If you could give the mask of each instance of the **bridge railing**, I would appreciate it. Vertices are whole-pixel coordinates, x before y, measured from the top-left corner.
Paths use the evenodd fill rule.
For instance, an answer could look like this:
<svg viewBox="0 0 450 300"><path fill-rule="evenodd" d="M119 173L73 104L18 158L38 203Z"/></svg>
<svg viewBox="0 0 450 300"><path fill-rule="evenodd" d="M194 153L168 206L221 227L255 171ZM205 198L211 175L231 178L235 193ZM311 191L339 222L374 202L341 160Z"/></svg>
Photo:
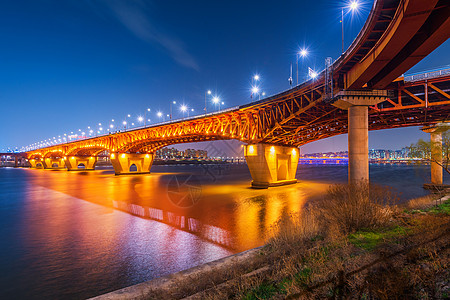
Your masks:
<svg viewBox="0 0 450 300"><path fill-rule="evenodd" d="M446 67L440 69L434 70L424 73L418 73L407 75L404 76L404 81L407 82L421 81L422 80L445 76L450 75L450 67Z"/></svg>

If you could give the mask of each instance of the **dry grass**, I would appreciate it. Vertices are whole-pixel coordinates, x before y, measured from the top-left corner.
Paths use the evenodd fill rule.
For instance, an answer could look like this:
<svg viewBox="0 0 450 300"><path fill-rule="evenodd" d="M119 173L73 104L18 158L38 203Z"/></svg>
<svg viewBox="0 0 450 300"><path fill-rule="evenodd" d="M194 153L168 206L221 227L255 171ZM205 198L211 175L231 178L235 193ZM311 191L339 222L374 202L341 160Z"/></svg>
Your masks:
<svg viewBox="0 0 450 300"><path fill-rule="evenodd" d="M301 214L284 216L273 228L275 234L259 257L245 265L220 272L213 272L205 278L193 279L187 286L180 286L174 294L165 296L175 299L198 293L189 299L320 299L324 298L369 299L444 299L450 295L449 273L448 269L450 260L450 214L444 208L437 213L431 210L420 214L402 213L395 206L396 197L390 191L380 187L361 182L353 185L336 185L331 187L322 202L304 209ZM414 201L407 207L416 208L432 200L426 197Z"/></svg>
<svg viewBox="0 0 450 300"><path fill-rule="evenodd" d="M382 227L388 225L392 219L393 214L395 210L393 206L396 202L397 198L389 189L375 185L362 181L363 182L345 185L335 185L330 188L325 199L315 206L320 216L320 224L324 231L335 232L346 234L354 232L363 229L373 229Z"/></svg>

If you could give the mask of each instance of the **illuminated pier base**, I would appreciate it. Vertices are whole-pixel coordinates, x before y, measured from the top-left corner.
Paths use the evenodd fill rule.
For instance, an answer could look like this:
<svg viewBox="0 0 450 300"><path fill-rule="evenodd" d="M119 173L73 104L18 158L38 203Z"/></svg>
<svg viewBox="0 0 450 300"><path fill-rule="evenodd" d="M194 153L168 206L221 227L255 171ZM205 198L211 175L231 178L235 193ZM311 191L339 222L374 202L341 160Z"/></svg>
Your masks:
<svg viewBox="0 0 450 300"><path fill-rule="evenodd" d="M68 171L77 171L94 170L97 162L97 157L91 156L67 156L65 160L66 168L67 166Z"/></svg>
<svg viewBox="0 0 450 300"><path fill-rule="evenodd" d="M442 148L442 132L449 128L445 126L438 126L436 127L423 129L424 132L430 133L431 158L431 185L443 185L443 170L442 165L443 161Z"/></svg>
<svg viewBox="0 0 450 300"><path fill-rule="evenodd" d="M153 162L153 154L147 154L125 153L112 153L110 157L111 162L114 168L116 175L129 174L140 174L149 173Z"/></svg>
<svg viewBox="0 0 450 300"><path fill-rule="evenodd" d="M31 168L39 168L37 169L42 168L43 170L44 166L43 160L39 159L31 159L27 162L29 162Z"/></svg>
<svg viewBox="0 0 450 300"><path fill-rule="evenodd" d="M252 177L252 187L257 188L266 188L276 186L296 183L298 181L295 177L298 164L299 154L299 149L294 147L280 146L258 143L260 144L246 145L244 149L244 155Z"/></svg>
<svg viewBox="0 0 450 300"><path fill-rule="evenodd" d="M43 165L45 169L64 169L65 167L65 162L63 158L47 158L43 159Z"/></svg>

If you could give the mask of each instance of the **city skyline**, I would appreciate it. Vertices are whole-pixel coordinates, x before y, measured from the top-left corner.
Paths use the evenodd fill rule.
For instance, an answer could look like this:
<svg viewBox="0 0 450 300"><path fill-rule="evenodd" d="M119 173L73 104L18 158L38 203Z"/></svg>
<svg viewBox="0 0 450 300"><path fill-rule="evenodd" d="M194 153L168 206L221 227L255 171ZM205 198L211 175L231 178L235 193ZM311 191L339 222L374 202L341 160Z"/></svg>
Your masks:
<svg viewBox="0 0 450 300"><path fill-rule="evenodd" d="M194 114L202 112L206 90L210 90L224 101L223 108L250 102L252 79L255 74L260 75L260 89L269 95L287 89L290 63L295 63L297 50L307 47L309 55L300 66L300 77L306 76L306 67L322 70L325 57L338 58L340 51L340 7L322 1L312 4L289 3L276 7L275 13L269 2L261 2L256 6L247 3L240 5L233 3L220 5L219 10L211 4L205 3L193 14L210 26L205 28L192 19L184 16L177 20L170 16L167 4L139 2L70 2L49 7L48 2L41 5L31 2L26 7L13 3L2 3L2 27L14 29L5 33L9 45L1 50L3 56L11 58L2 67L1 99L3 104L20 103L27 108L19 109L9 108L0 121L0 148L21 146L99 124L106 124L113 119L120 124L129 112L136 120L151 105L153 122L159 110L169 115L169 103L174 99L194 110ZM394 129L380 138L377 133L370 133L369 142L375 147L382 144L410 143L427 136L416 128ZM371 2L362 2L358 15L346 14L346 47L360 30L371 7ZM443 58L450 48L448 41L409 71L425 70L448 64ZM342 135L305 145L301 152L314 152L317 148L337 150L346 148L346 136ZM293 8L299 16L297 23L287 17L276 24L266 24L257 21L274 13L281 15L291 14ZM313 28L306 25L316 20L318 16L323 16L324 22ZM183 112L174 108L173 117L181 117ZM186 4L181 3L173 9L181 12ZM228 16L234 16L238 24L227 21ZM208 100L209 111L217 107ZM124 112L124 103L133 107ZM130 15L138 18L139 22L133 23ZM215 8L215 14L207 13ZM326 26L326 37L322 34Z"/></svg>

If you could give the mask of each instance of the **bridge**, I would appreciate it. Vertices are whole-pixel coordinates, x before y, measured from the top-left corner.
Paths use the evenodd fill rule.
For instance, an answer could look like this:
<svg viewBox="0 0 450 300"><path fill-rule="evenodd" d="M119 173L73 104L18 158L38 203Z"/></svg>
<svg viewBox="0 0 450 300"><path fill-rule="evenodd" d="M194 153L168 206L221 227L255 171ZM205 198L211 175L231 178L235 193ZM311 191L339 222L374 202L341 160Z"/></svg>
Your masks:
<svg viewBox="0 0 450 300"><path fill-rule="evenodd" d="M231 139L239 140L245 143L244 154L253 179L252 186L262 188L296 182L295 176L299 155L298 147L310 142L348 132L349 162L349 182L369 178L368 167L368 130L424 125L428 128L447 120L450 113L450 72L444 70L436 76L429 74L420 74L413 78L403 77L404 73L449 38L450 32L450 6L446 0L375 0L366 23L350 47L335 62L327 61L325 69L315 78L283 92L259 101L218 112L134 129L37 149L24 153L32 167L78 169L81 165L88 169L94 169L99 155L108 152L116 174L149 173L155 151L167 145L182 143ZM429 130L434 140L439 140L440 130ZM439 177L433 177L433 181L439 181Z"/></svg>

